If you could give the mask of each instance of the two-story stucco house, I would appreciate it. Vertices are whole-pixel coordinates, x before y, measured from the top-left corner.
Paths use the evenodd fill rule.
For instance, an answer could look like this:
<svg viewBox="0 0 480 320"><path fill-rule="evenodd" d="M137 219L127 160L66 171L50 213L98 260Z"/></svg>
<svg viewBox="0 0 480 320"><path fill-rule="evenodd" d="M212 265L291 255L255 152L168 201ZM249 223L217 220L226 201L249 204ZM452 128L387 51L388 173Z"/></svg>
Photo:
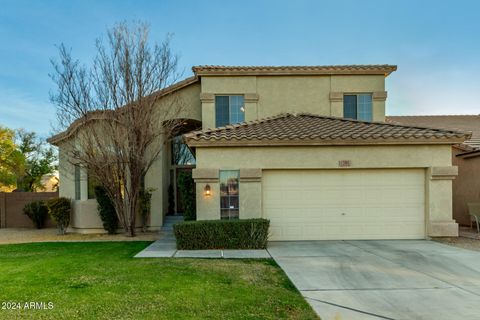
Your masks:
<svg viewBox="0 0 480 320"><path fill-rule="evenodd" d="M386 101L385 80L397 67L390 65L349 65L341 66L240 67L202 66L193 68L194 76L172 86L188 102L189 110L184 116L186 127L184 134L166 149L145 179L147 186L155 188L152 200L151 229L162 227L168 204L168 187L175 184L177 173L191 170L196 183L197 219L225 219L266 218L271 220L271 240L352 239L421 239L431 236L457 236L459 226L452 218L452 180L458 172L451 159L451 146L464 141L467 135L453 131L398 125L384 122ZM88 179L85 172L75 172L72 167L60 165L60 195L75 199L72 228L79 231L99 230L101 223L96 212L96 202L88 197ZM192 153L189 157L178 159L174 156L176 147L186 151L186 144ZM62 162L62 134L51 141L59 147ZM181 202L176 200L176 211L181 213ZM197 126L202 130L186 132Z"/></svg>

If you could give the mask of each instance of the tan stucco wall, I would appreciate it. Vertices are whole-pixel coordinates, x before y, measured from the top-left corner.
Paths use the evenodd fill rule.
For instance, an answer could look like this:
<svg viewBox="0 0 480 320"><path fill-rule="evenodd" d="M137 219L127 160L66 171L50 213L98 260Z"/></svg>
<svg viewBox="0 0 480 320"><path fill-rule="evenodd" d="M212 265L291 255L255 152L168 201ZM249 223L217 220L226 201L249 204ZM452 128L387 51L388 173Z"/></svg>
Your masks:
<svg viewBox="0 0 480 320"><path fill-rule="evenodd" d="M201 107L200 94L201 88L200 83L194 83L160 99L156 104L157 108L157 111L163 110L165 106L165 108L169 110L174 110L174 112L170 114L167 114L167 116L174 116L175 118L179 118L192 119L201 121Z"/></svg>
<svg viewBox="0 0 480 320"><path fill-rule="evenodd" d="M68 198L73 199L75 198L74 170L74 166L68 161L68 152L69 144L65 143L60 145L58 149L59 151L59 169L58 167L59 175L59 196Z"/></svg>
<svg viewBox="0 0 480 320"><path fill-rule="evenodd" d="M239 147L209 148L196 148L197 168L239 169L239 165L243 168L275 168L279 169L286 168L338 168L338 160L352 160L352 168L374 168L378 167L389 168L415 167L446 166L451 165L450 145L430 146L426 145L412 146L398 145L400 146L337 146L297 147Z"/></svg>
<svg viewBox="0 0 480 320"><path fill-rule="evenodd" d="M454 165L458 166L458 176L453 182L453 214L458 223L461 224L470 226L470 216L469 218L467 203L472 202L480 202L480 156L469 158L456 157L457 154L464 152L453 147L452 161Z"/></svg>
<svg viewBox="0 0 480 320"><path fill-rule="evenodd" d="M235 170L247 168L258 169L339 169L339 160L350 160L352 166L343 170L370 168L424 168L427 174L425 179L426 197L425 215L427 220L427 235L436 236L456 235L458 225L452 220L451 187L451 173L456 171L451 166L451 147L447 145L426 145L410 146L400 145L398 146L346 146L294 147L251 147L197 148L197 173L209 168L211 172L218 170ZM261 179L255 182L243 182L240 177L240 218L262 217L262 196ZM213 180L208 183L212 189L212 196L206 197L203 193L203 189L206 183L197 183L197 216L199 220L220 218L218 191L218 181ZM431 168L437 169L432 172ZM247 216L241 215L247 213Z"/></svg>
<svg viewBox="0 0 480 320"><path fill-rule="evenodd" d="M276 115L287 112L305 112L329 116L343 117L343 101L330 101L330 93L364 93L383 92L385 88L385 77L381 75L339 75L331 76L245 76L227 77L211 76L202 78L201 85L201 90L203 94L219 95L224 94L256 94L259 101L245 101L245 120L250 121ZM202 119L204 128L215 128L215 104L211 99L202 103ZM384 121L385 113L385 101L373 100L373 121Z"/></svg>

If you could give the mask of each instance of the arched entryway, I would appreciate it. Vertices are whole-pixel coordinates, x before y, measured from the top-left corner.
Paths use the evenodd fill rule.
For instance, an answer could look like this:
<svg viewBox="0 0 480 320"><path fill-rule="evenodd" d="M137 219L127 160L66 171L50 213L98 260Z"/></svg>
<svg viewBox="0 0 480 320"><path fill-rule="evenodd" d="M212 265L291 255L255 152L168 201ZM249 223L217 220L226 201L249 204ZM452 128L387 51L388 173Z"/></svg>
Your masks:
<svg viewBox="0 0 480 320"><path fill-rule="evenodd" d="M184 210L182 200L180 193L180 176L186 174L191 176L192 172L196 164L195 159L195 155L191 149L183 142L182 135L188 132L196 130L200 130L202 125L200 121L192 119L183 119L182 124L172 140L170 146L170 169L169 171L170 175L169 179L170 183L168 193L168 208L167 215L182 215Z"/></svg>

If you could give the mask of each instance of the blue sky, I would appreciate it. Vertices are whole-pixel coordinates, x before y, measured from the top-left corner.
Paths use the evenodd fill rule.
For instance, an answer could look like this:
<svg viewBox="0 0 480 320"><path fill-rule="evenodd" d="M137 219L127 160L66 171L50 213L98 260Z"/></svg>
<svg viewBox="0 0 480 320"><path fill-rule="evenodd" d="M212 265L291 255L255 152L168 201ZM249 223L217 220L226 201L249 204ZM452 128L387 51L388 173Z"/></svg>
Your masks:
<svg viewBox="0 0 480 320"><path fill-rule="evenodd" d="M387 115L416 114L480 114L480 104L477 95L480 89L480 4L473 1L415 1L363 0L309 1L305 0L283 1L278 0L206 1L71 1L42 1L0 0L0 124L15 128L23 127L46 136L50 133L50 123L55 120L54 109L47 96L53 85L48 75L52 70L49 59L57 55L56 45L65 43L81 61L88 62L94 54L94 39L118 21L142 20L151 23L151 40L162 41L167 33L174 33L173 48L180 56L180 63L186 77L190 75L192 65L211 64L236 65L314 65L337 64L398 64L398 71L387 78Z"/></svg>

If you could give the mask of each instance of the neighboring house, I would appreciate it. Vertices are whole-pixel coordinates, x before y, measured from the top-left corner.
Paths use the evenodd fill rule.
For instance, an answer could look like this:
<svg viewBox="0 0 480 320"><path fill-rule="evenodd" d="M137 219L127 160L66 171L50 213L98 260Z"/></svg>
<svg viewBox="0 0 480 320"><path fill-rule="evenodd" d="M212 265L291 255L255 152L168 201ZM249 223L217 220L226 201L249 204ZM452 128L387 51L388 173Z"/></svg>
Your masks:
<svg viewBox="0 0 480 320"><path fill-rule="evenodd" d="M58 171L55 172L51 174L45 175L41 178L41 182L44 187L44 189L40 190L39 188L38 192L55 192L59 189L58 183L59 185Z"/></svg>
<svg viewBox="0 0 480 320"><path fill-rule="evenodd" d="M458 175L453 182L453 218L460 224L470 226L470 217L468 213L467 203L472 202L480 202L480 115L431 115L427 116L388 116L386 121L392 123L417 126L432 127L440 128L450 130L457 130L467 132L472 132L471 138L458 145L454 145L452 149L452 164L458 167Z"/></svg>
<svg viewBox="0 0 480 320"><path fill-rule="evenodd" d="M178 172L192 170L196 185L198 220L215 219L268 218L271 222L271 240L352 239L421 239L431 236L457 236L459 227L452 217L452 182L458 171L451 163L451 146L463 142L470 135L447 130L412 127L385 123L385 78L397 69L391 65L352 65L347 66L236 67L202 66L193 68L194 75L167 90L176 90L188 103L190 110L180 117L186 121L185 133L200 124L203 130L186 133L167 149L145 177L146 186L156 188L152 200L151 230L159 228L167 211L168 185L175 185ZM61 141L74 137L75 126L51 139L60 148L60 195L75 199L73 225L78 231L97 230L102 226L96 211L96 200L89 200L87 173L66 164ZM195 157L178 157L189 160L176 161L175 149L192 150Z"/></svg>

